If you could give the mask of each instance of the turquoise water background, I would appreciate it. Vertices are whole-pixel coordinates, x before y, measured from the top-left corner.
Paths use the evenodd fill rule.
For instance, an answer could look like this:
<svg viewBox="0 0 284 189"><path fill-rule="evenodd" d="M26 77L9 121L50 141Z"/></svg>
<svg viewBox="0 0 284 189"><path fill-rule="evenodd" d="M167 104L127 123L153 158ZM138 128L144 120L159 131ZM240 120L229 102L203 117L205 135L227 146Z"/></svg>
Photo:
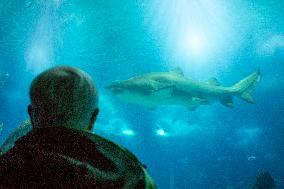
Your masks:
<svg viewBox="0 0 284 189"><path fill-rule="evenodd" d="M0 143L4 142L17 125L28 118L26 108L29 102L28 91L32 79L40 72L55 65L69 65L78 67L89 73L96 83L100 94L100 114L94 129L95 132L123 145L135 153L141 162L147 165L148 170L155 180L160 189L241 189L248 188L260 171L267 170L274 176L279 188L284 188L284 40L284 2L279 0L266 1L224 0L99 0L0 0L0 76L9 74L0 90L0 121L4 126L0 134ZM239 99L234 99L234 108L230 109L217 103L210 106L201 106L195 111L189 111L183 106L162 106L152 110L118 100L103 88L111 82L154 71L168 71L177 67L181 68L187 77L202 81L215 77L225 86L230 86L257 69L261 71L261 82L257 85L253 95L256 102L253 106Z"/></svg>

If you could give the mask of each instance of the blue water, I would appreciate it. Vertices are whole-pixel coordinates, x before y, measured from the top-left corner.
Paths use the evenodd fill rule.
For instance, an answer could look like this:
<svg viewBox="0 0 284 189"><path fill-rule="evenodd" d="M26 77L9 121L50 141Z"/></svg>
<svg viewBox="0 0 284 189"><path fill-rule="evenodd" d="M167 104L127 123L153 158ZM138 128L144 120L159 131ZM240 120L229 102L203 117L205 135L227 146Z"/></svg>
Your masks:
<svg viewBox="0 0 284 189"><path fill-rule="evenodd" d="M1 144L20 122L28 118L26 108L29 102L28 91L32 79L39 73L47 68L57 65L69 65L78 67L89 73L96 82L100 95L100 115L95 127L95 132L123 145L135 153L141 162L147 165L148 170L155 180L160 189L244 189L249 187L259 172L266 170L270 172L280 188L284 188L284 56L284 2L279 0L270 1L260 0L249 1L243 0L232 1L218 0L159 0L108 0L104 1L94 0L13 0L0 0L0 75L9 74L0 90L0 122L5 123L0 135ZM205 81L212 77L217 78L225 86L231 85L259 68L261 72L261 82L257 85L253 95L256 102L253 106L237 98L233 100L235 108L230 109L217 103L210 106L201 106L195 111L189 111L183 106L159 107L155 110L150 110L134 104L129 104L118 100L103 88L111 82L154 71L167 71L180 66L186 76L198 80Z"/></svg>

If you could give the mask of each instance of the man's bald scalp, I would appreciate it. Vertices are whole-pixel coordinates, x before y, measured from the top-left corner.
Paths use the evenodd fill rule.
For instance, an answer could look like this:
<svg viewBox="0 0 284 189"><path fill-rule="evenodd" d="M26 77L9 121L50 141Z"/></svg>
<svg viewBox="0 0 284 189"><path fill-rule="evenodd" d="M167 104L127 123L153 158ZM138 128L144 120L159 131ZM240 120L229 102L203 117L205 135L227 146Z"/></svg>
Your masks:
<svg viewBox="0 0 284 189"><path fill-rule="evenodd" d="M31 86L30 91L31 106L33 110L35 120L34 121L36 126L63 126L81 129L88 126L88 124L93 112L98 106L98 96L96 88L90 76L86 73L78 69L71 67L60 66L47 70L34 79Z"/></svg>

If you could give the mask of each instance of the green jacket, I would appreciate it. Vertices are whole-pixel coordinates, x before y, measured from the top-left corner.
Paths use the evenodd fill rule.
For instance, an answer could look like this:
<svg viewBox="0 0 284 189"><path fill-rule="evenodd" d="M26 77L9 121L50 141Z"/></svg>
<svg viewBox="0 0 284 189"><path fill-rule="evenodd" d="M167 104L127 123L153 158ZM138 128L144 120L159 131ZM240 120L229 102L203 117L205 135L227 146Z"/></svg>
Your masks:
<svg viewBox="0 0 284 189"><path fill-rule="evenodd" d="M154 182L147 172L145 168L137 159L133 154L123 147L92 133L85 132L59 127L34 129L16 142L14 147L0 157L0 188L94 188L105 189L103 188L114 189L141 189L155 189L156 187Z"/></svg>

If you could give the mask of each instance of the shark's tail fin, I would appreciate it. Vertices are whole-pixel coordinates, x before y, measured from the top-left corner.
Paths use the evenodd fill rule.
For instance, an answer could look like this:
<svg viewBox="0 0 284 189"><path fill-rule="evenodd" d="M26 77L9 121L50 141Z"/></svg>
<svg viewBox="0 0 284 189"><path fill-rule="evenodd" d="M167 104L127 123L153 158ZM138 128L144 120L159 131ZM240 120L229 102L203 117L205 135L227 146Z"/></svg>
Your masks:
<svg viewBox="0 0 284 189"><path fill-rule="evenodd" d="M260 70L258 70L256 71L240 81L234 85L232 87L232 91L233 89L234 93L235 91L237 96L250 103L254 103L254 99L252 98L251 93L256 85L260 80Z"/></svg>

